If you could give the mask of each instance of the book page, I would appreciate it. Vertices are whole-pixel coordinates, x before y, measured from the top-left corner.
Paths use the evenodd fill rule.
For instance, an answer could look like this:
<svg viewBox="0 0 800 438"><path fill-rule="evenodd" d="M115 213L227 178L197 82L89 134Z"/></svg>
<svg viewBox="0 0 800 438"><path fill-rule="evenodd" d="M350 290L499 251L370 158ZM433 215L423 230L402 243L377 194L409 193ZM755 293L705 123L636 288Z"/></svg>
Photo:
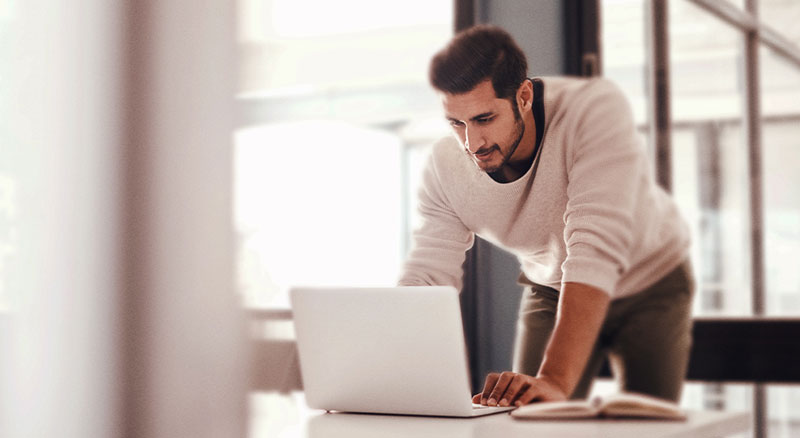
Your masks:
<svg viewBox="0 0 800 438"><path fill-rule="evenodd" d="M524 419L557 419L580 418L588 418L595 417L599 414L599 410L586 400L578 400L576 401L550 402L542 402L534 403L519 407L510 414L514 417Z"/></svg>
<svg viewBox="0 0 800 438"><path fill-rule="evenodd" d="M678 405L672 402L641 394L627 393L623 393L608 396L595 402L600 406L601 415L612 417L628 417L651 418L674 419L686 419L685 414Z"/></svg>

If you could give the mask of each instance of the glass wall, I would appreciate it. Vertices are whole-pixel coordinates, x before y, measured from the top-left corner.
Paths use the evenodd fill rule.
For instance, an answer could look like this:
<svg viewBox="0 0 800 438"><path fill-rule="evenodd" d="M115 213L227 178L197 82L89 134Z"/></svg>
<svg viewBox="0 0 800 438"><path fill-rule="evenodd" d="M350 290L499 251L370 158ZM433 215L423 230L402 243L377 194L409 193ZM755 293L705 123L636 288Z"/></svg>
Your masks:
<svg viewBox="0 0 800 438"><path fill-rule="evenodd" d="M235 220L238 243L239 289L247 306L258 308L288 308L287 289L294 285L394 285L406 250L407 218L402 209L410 203L406 182L418 179L407 175L411 149L446 133L435 94L428 88L426 72L429 59L452 35L453 2L441 0L387 3L356 0L333 2L282 0L240 0L238 33L240 56L238 107L239 128L235 134Z"/></svg>
<svg viewBox="0 0 800 438"><path fill-rule="evenodd" d="M797 316L800 312L800 271L795 260L800 246L800 176L797 171L800 164L800 66L791 64L767 48L763 48L760 55L761 61L760 75L761 83L762 130L763 144L762 169L765 187L763 204L765 229L764 243L765 265L766 314L774 316ZM795 3L792 9L796 15L800 14L800 4ZM794 40L800 42L800 33L794 31Z"/></svg>
<svg viewBox="0 0 800 438"><path fill-rule="evenodd" d="M693 261L698 281L698 294L695 304L695 315L746 315L751 313L750 293L741 293L752 289L750 270L750 222L747 147L742 128L746 114L743 70L740 65L743 55L742 36L738 31L687 1L669 2L670 79L673 129L673 192L693 231Z"/></svg>
<svg viewBox="0 0 800 438"><path fill-rule="evenodd" d="M420 164L433 140L448 133L437 98L427 83L427 66L431 56L451 38L453 26L453 2L446 0L415 0L391 3L359 0L328 2L305 0L237 0L239 66L237 127L234 136L234 197L233 214L237 244L238 292L253 315L279 315L277 319L252 324L256 339L281 346L294 337L291 321L279 320L289 313L288 289L293 286L326 285L368 286L396 284L408 241ZM250 436L294 436L302 433L297 422L306 408L300 392L285 394L270 390L250 392ZM267 349L267 354L286 354L287 349ZM281 376L297 367L289 362L289 371L281 369L274 372Z"/></svg>
<svg viewBox="0 0 800 438"><path fill-rule="evenodd" d="M756 157L760 156L762 177L761 206L763 210L763 285L755 285L751 257L760 253L752 248L753 221L759 219L751 204L750 147L747 137L747 81L744 31L690 0L669 1L669 78L671 115L672 193L690 225L693 239L692 255L698 284L694 310L696 316L748 317L754 314L753 302L756 286L764 286L766 316L800 317L800 275L795 258L800 248L800 184L797 173L800 162L800 65L762 45L754 65L758 68L759 84L758 102L761 108L760 141ZM647 100L651 98L647 68L649 4L646 0L603 0L602 5L602 39L604 74L619 84L631 100L641 132L648 132ZM800 419L795 408L800 391L796 385L740 385L695 383L687 385L682 402L688 408L762 411L765 433L771 437L797 436ZM759 19L777 33L797 51L800 46L800 29L796 25L800 3L790 0L758 0ZM729 1L738 12L744 12L745 1Z"/></svg>

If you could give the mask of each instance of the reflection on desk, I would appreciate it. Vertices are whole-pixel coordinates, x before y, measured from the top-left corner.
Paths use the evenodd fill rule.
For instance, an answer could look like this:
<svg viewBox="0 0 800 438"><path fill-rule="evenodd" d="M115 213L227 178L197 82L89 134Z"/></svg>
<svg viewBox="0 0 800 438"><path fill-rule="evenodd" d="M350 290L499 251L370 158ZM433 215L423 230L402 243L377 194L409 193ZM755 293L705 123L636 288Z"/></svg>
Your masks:
<svg viewBox="0 0 800 438"><path fill-rule="evenodd" d="M251 438L269 437L342 438L403 437L426 438L477 438L501 436L505 438L555 437L652 438L713 438L734 435L748 430L752 426L750 413L738 413L713 411L689 412L687 421L619 420L535 421L515 420L506 413L474 418L450 418L338 413L327 413L306 408L301 393L294 393L291 398L299 405L296 412L275 412L276 405L272 404L270 409L264 410L260 403L251 403ZM263 416L279 414L285 422L280 428L271 427Z"/></svg>
<svg viewBox="0 0 800 438"><path fill-rule="evenodd" d="M433 417L420 417L365 414L332 413L313 416L308 421L308 437L335 437L362 438L372 437L391 438L409 437L420 438L467 438L475 436L476 420L484 420L490 417L469 419ZM499 415L508 416L507 412Z"/></svg>
<svg viewBox="0 0 800 438"><path fill-rule="evenodd" d="M673 437L689 438L720 437L748 430L750 423L750 414L742 414L718 412L692 412L686 422L642 420L586 420L564 421L522 421L513 419L506 413L471 419L395 416L385 415L335 413L314 415L308 419L307 438L371 438L377 436L392 438L408 437L423 438L475 438L503 436L508 438L521 437L565 437L650 438Z"/></svg>

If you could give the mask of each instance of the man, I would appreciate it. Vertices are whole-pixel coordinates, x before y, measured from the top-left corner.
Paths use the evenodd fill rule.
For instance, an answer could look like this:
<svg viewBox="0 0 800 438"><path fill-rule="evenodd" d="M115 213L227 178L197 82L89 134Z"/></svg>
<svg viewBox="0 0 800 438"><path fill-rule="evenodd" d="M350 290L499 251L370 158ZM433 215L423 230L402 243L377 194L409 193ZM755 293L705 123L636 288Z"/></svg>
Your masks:
<svg viewBox="0 0 800 438"><path fill-rule="evenodd" d="M638 142L629 105L618 89L607 80L567 78L528 79L525 56L507 33L495 27L479 26L458 34L431 62L429 79L441 97L445 114L455 135L436 143L425 170L418 205L423 219L399 283L403 285L453 285L460 288L464 255L477 235L517 255L521 264L520 283L525 286L518 320L513 371L488 374L483 392L472 400L485 405L522 405L530 402L586 397L606 353L623 389L677 401L680 396L691 339L690 311L693 286L688 260L689 232L670 197L654 183L643 148Z"/></svg>

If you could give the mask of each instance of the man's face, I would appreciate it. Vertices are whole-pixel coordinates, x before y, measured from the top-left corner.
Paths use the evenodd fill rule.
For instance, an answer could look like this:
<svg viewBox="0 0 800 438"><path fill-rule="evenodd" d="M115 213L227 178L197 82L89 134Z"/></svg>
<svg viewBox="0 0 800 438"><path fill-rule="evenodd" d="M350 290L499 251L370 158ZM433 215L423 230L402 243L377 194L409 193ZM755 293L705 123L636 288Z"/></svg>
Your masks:
<svg viewBox="0 0 800 438"><path fill-rule="evenodd" d="M479 168L488 173L493 173L501 169L509 160L517 149L524 133L524 124L517 111L515 111L510 100L497 98L490 80L479 83L472 91L461 94L441 93L445 114L458 140Z"/></svg>

